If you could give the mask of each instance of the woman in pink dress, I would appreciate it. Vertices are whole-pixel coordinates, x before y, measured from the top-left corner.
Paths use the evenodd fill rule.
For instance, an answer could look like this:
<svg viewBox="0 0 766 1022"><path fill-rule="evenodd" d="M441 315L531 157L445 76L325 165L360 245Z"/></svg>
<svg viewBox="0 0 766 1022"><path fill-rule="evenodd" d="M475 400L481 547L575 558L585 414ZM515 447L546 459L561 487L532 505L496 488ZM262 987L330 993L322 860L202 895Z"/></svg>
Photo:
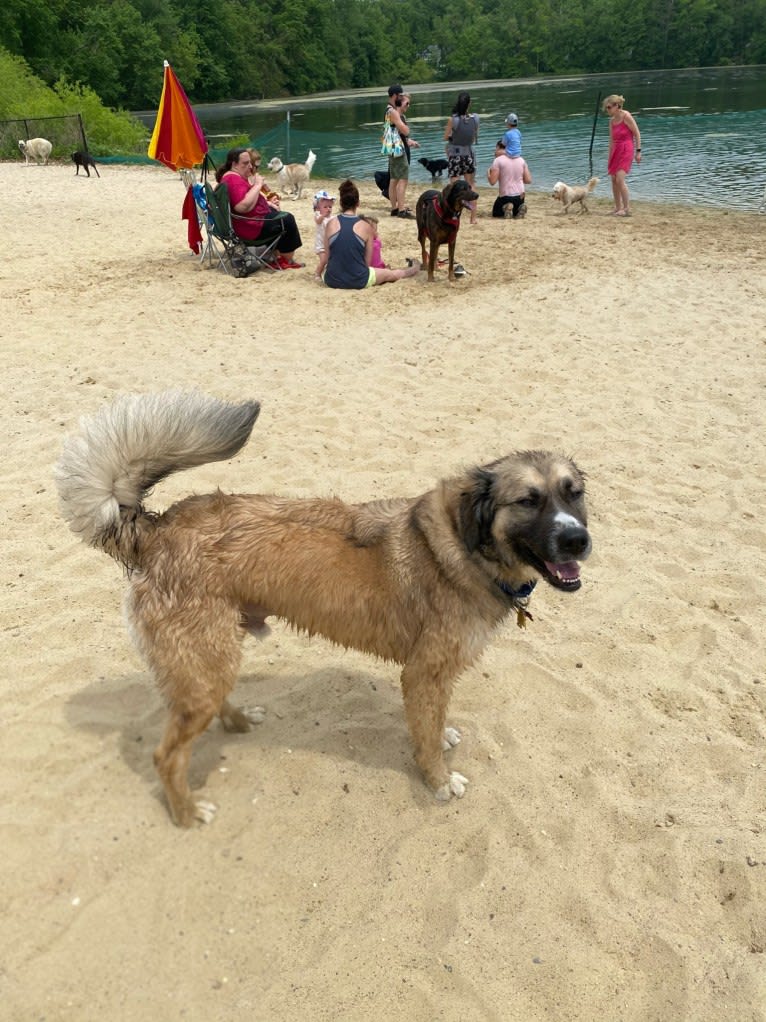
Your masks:
<svg viewBox="0 0 766 1022"><path fill-rule="evenodd" d="M626 179L635 158L636 163L641 164L641 142L640 133L635 119L624 107L624 97L617 95L611 95L604 100L603 109L610 117L610 136L607 173L612 177L612 188L615 206L613 215L624 217L629 216L629 194Z"/></svg>

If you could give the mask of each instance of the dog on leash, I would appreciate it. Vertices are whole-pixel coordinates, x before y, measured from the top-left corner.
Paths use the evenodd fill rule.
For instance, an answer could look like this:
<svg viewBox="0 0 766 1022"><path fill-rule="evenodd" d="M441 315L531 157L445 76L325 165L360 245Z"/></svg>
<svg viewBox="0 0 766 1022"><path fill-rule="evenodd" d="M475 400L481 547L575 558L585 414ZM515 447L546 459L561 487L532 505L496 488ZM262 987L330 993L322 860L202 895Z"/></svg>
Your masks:
<svg viewBox="0 0 766 1022"><path fill-rule="evenodd" d="M47 165L52 151L52 144L49 140L42 138L35 138L27 140L18 140L18 146L25 159L25 164L29 164L31 158L38 164Z"/></svg>
<svg viewBox="0 0 766 1022"><path fill-rule="evenodd" d="M445 763L444 752L460 741L459 732L445 723L450 694L457 677L479 657L499 625L515 614L520 625L531 617L526 609L537 579L567 593L581 587L579 563L590 554L582 474L569 458L544 451L524 451L460 473L419 496L351 505L334 499L301 499L222 493L186 497L160 514L143 506L149 490L173 472L234 457L247 441L259 412L259 402L226 403L193 391L125 396L81 424L81 433L67 439L55 472L64 517L84 542L106 552L126 567L129 585L126 608L131 634L154 674L169 709L166 728L154 758L174 823L183 827L211 820L217 807L191 793L187 774L192 744L218 714L226 730L246 731L265 716L261 707L245 712L227 701L239 672L242 642L247 633L264 640L269 616L281 618L297 630L401 664L404 709L418 767L439 801L463 796L468 781Z"/></svg>
<svg viewBox="0 0 766 1022"><path fill-rule="evenodd" d="M448 247L448 280L455 280L454 263L455 246L462 210L478 199L478 195L465 180L459 179L447 185L441 192L434 189L427 190L419 196L416 206L416 218L418 229L418 240L421 246L422 264L426 263L426 238L429 243L428 266L428 282L433 281L437 262L439 245L446 243Z"/></svg>
<svg viewBox="0 0 766 1022"><path fill-rule="evenodd" d="M585 186L570 186L563 182L559 181L555 184L552 193L552 197L563 204L563 213L568 213L571 206L577 202L580 206L580 212L588 212L587 199L588 194L592 192L598 184L600 179L596 177L592 177Z"/></svg>
<svg viewBox="0 0 766 1022"><path fill-rule="evenodd" d="M448 161L443 158L433 160L423 157L417 161L431 174L432 178L441 177L444 172L448 169Z"/></svg>
<svg viewBox="0 0 766 1022"><path fill-rule="evenodd" d="M316 154L310 150L305 164L290 164L286 165L277 157L272 158L267 165L272 172L277 174L280 188L283 193L290 192L297 199L301 198L303 189L309 182L311 171L316 160Z"/></svg>
<svg viewBox="0 0 766 1022"><path fill-rule="evenodd" d="M86 151L75 151L71 157L76 166L76 176L78 176L81 166L85 171L87 176L90 177L90 168L92 167L97 177L100 177L94 158Z"/></svg>

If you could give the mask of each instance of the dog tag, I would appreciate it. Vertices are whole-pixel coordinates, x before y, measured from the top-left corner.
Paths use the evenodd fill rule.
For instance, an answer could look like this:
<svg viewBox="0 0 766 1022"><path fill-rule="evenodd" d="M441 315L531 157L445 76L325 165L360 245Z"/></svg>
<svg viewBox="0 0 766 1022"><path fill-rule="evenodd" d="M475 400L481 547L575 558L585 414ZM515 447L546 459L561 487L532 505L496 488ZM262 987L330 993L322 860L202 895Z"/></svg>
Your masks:
<svg viewBox="0 0 766 1022"><path fill-rule="evenodd" d="M527 620L534 621L533 616L524 608L518 605L517 610L517 624L519 628L525 629L527 626Z"/></svg>

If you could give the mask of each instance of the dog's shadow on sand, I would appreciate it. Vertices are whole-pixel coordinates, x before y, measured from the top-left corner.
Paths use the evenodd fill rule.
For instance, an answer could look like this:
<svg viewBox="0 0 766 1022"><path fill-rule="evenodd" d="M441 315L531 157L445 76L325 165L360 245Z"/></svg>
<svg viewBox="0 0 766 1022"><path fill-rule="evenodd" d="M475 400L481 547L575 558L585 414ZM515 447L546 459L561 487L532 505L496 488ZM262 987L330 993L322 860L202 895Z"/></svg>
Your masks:
<svg viewBox="0 0 766 1022"><path fill-rule="evenodd" d="M217 717L194 744L189 774L192 789L200 788L228 756L248 742L260 749L311 751L323 756L358 763L372 770L400 769L408 773L413 767L400 693L387 676L338 668L299 674L280 674L279 679L246 674L240 678L229 700L237 707L266 706L266 720L244 735L226 732ZM120 756L130 769L150 784L157 781L152 754L162 737L167 712L149 674L138 672L97 681L78 691L67 703L66 714L71 726L106 739L109 735L118 734Z"/></svg>

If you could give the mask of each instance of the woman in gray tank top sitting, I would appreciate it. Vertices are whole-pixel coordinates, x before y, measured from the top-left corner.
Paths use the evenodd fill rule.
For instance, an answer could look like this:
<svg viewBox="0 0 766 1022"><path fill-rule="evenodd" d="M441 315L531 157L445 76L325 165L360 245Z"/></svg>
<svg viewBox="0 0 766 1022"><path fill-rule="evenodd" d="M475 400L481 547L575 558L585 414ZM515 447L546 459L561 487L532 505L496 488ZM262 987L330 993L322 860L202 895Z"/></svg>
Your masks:
<svg viewBox="0 0 766 1022"><path fill-rule="evenodd" d="M316 270L328 287L343 289L362 289L416 275L420 269L420 263L416 261L405 269L377 268L371 266L374 232L372 226L357 215L360 199L357 187L351 180L345 180L339 187L340 214L328 220L325 230L325 247Z"/></svg>
<svg viewBox="0 0 766 1022"><path fill-rule="evenodd" d="M476 161L474 146L478 138L479 118L477 114L469 114L468 110L472 99L468 92L460 92L444 132L445 150L448 163L448 172L451 182L463 177L473 190L475 190ZM470 206L470 224L477 223L476 201Z"/></svg>

